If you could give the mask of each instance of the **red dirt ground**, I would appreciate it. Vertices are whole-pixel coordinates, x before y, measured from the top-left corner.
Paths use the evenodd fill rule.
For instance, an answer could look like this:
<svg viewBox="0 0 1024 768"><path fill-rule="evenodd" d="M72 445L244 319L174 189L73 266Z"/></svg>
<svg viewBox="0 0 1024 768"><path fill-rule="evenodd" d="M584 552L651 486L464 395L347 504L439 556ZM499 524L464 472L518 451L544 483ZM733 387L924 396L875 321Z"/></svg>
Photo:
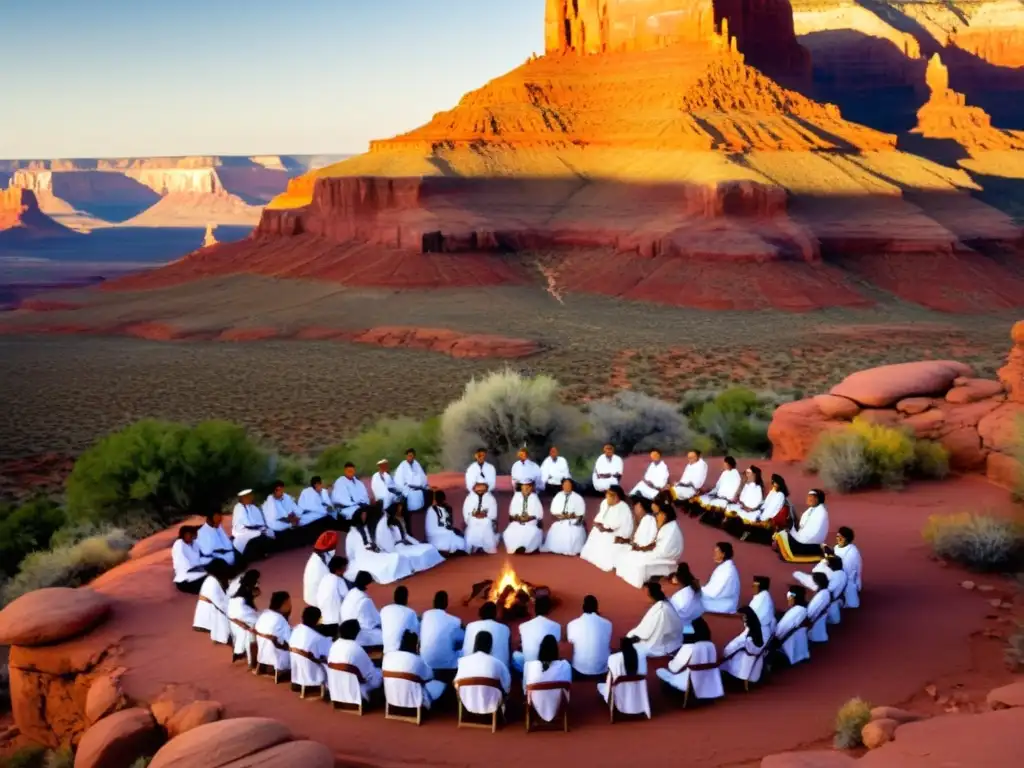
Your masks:
<svg viewBox="0 0 1024 768"><path fill-rule="evenodd" d="M830 734L836 708L855 694L882 705L913 701L930 682L954 688L960 681L999 674L990 661L1001 654L1002 641L981 636L992 594L961 589L962 572L931 563L919 532L929 514L983 508L1011 510L1008 494L980 479L969 477L915 486L900 494L876 492L830 498L832 530L843 523L854 527L867 564L863 607L845 613L842 625L831 630L832 640L805 666L778 674L767 687L745 694L733 693L711 706L682 712L666 697L651 672L652 721L611 725L592 683L577 683L572 694L572 734L524 734L519 699L514 698L510 724L496 735L481 731L457 731L451 711L438 712L421 729L385 720L379 710L357 719L320 702L299 700L296 694L230 665L225 651L189 629L195 602L174 592L169 581L169 553L165 550L100 578L94 586L119 598L115 619L102 633L122 634L127 692L147 700L169 683L190 683L224 705L229 716L268 715L282 719L299 734L331 745L344 765L466 766L478 763L485 753L491 766L519 766L543 749L545 765L584 762L590 766L621 766L635 758L638 744L644 744L644 758L665 762L678 760L683 748L689 765L737 766L770 754L816 743ZM523 579L551 586L562 602L552 617L564 623L578 615L581 600L587 592L599 596L602 613L613 621L617 637L634 626L647 606L643 593L577 559L538 555L511 558ZM437 589L448 589L456 614L471 620L477 608L460 605L472 583L496 574L504 561L501 556L456 559L408 580L413 608L424 611ZM793 567L779 562L767 547L738 543L736 559L745 583L755 574L771 575L777 605L782 601ZM294 550L260 565L264 595L282 588L301 596L301 574L308 553ZM711 545L725 534L685 519L685 558L703 580L711 573ZM799 499L814 480L793 467L763 461L764 472L782 471ZM737 632L735 621L716 619L711 624L719 648ZM627 461L627 491L641 475L643 459ZM391 586L371 590L379 606L389 601ZM758 723L737 739L737 724ZM453 492L450 501L460 509L462 493ZM673 478L681 469L681 462L672 460ZM972 577L979 583L997 583L995 579Z"/></svg>

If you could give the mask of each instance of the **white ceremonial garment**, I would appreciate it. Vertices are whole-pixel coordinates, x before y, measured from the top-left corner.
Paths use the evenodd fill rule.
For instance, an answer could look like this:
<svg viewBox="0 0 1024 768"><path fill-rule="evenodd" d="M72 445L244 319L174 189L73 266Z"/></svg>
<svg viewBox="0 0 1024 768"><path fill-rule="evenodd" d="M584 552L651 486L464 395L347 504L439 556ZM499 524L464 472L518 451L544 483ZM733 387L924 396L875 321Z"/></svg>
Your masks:
<svg viewBox="0 0 1024 768"><path fill-rule="evenodd" d="M611 487L620 483L624 470L624 464L622 458L616 455L609 457L602 454L596 459L592 476L592 487L599 492L605 492ZM607 477L600 477L600 475L610 475Z"/></svg>
<svg viewBox="0 0 1024 768"><path fill-rule="evenodd" d="M708 468L707 462L701 458L695 462L687 464L678 483L673 486L678 500L687 500L697 495L702 489L707 480Z"/></svg>
<svg viewBox="0 0 1024 768"><path fill-rule="evenodd" d="M628 542L632 537L634 525L633 515L626 503L621 501L610 507L604 498L594 521L594 525L579 556L607 573L613 571L618 560L622 554L632 549ZM611 529L608 533L597 528L598 523ZM625 539L628 543L616 543L615 538Z"/></svg>
<svg viewBox="0 0 1024 768"><path fill-rule="evenodd" d="M566 640L573 646L572 668L581 674L591 676L607 673L612 629L612 623L607 619L595 613L585 613L566 624Z"/></svg>
<svg viewBox="0 0 1024 768"><path fill-rule="evenodd" d="M811 642L818 643L827 642L829 638L827 630L828 607L831 600L831 594L827 589L814 594L807 607L807 621L810 626L808 638Z"/></svg>
<svg viewBox="0 0 1024 768"><path fill-rule="evenodd" d="M234 565L236 553L231 540L226 532L221 526L214 527L205 522L198 530L195 544L200 553L202 565L206 565L213 559L221 559L229 565Z"/></svg>
<svg viewBox="0 0 1024 768"><path fill-rule="evenodd" d="M410 631L419 636L419 620L415 612L407 606L394 603L385 606L379 611L384 653L392 652L399 650L404 632Z"/></svg>
<svg viewBox="0 0 1024 768"><path fill-rule="evenodd" d="M543 542L543 532L540 526L543 515L543 507L538 495L534 492L526 496L521 492L516 492L513 497L509 509L510 516L529 515L533 522L524 523L510 521L503 534L503 541L507 552L511 554L522 548L527 553L537 552Z"/></svg>
<svg viewBox="0 0 1024 768"><path fill-rule="evenodd" d="M339 510L340 514L347 519L351 519L358 507L369 505L370 501L368 492L363 482L356 477L350 479L343 475L336 480L332 488L331 497L334 504Z"/></svg>
<svg viewBox="0 0 1024 768"><path fill-rule="evenodd" d="M457 667L465 632L458 617L452 615L441 609L431 609L424 612L420 624L420 652L424 660L432 669L451 670Z"/></svg>
<svg viewBox="0 0 1024 768"><path fill-rule="evenodd" d="M444 559L435 547L429 544L423 544L411 536L399 526L388 526L386 517L382 517L378 522L376 533L376 543L382 552L397 553L406 560L414 573L424 571L443 563Z"/></svg>
<svg viewBox="0 0 1024 768"><path fill-rule="evenodd" d="M172 556L173 578L174 583L189 583L207 577L202 561L202 557L195 543L187 544L181 539L177 539L172 546L171 551Z"/></svg>
<svg viewBox="0 0 1024 768"><path fill-rule="evenodd" d="M330 697L333 702L356 704L361 700L369 700L371 693L383 684L382 670L376 668L364 648L356 641L338 639L331 645L328 657L327 682ZM342 665L352 666L359 670L362 680L347 672L331 669L329 665Z"/></svg>
<svg viewBox="0 0 1024 768"><path fill-rule="evenodd" d="M809 659L808 629L804 626L808 615L807 607L795 605L788 609L779 621L775 630L775 634L779 641L781 650L787 658L791 665L796 664Z"/></svg>
<svg viewBox="0 0 1024 768"><path fill-rule="evenodd" d="M828 624L839 624L841 620L841 611L848 581L848 577L843 569L836 571L829 571L829 591L831 595L831 600L828 612Z"/></svg>
<svg viewBox="0 0 1024 768"><path fill-rule="evenodd" d="M775 518L783 508L787 502L785 495L780 491L772 489L765 497L758 511L752 513L741 510L737 511L737 515L744 521L749 523L769 521Z"/></svg>
<svg viewBox="0 0 1024 768"><path fill-rule="evenodd" d="M437 505L432 505L425 511L425 527L427 541L441 553L467 552L466 538L455 530L453 514L449 507Z"/></svg>
<svg viewBox="0 0 1024 768"><path fill-rule="evenodd" d="M312 487L306 487L301 493L297 503L301 524L305 525L326 518L331 514L328 508L329 501L325 499L326 494L322 489L319 493Z"/></svg>
<svg viewBox="0 0 1024 768"><path fill-rule="evenodd" d="M690 586L686 586L675 593L669 601L677 613L683 626L684 633L691 630L693 621L703 615L705 610L700 593L696 591Z"/></svg>
<svg viewBox="0 0 1024 768"><path fill-rule="evenodd" d="M541 474L540 481L543 486L560 486L565 479L571 479L571 473L567 460L562 455L555 458L549 456L544 459L541 465L540 470Z"/></svg>
<svg viewBox="0 0 1024 768"><path fill-rule="evenodd" d="M320 609L322 624L333 625L339 625L341 621L341 608L344 600L349 591L348 586L343 577L329 573L319 581L315 605Z"/></svg>
<svg viewBox="0 0 1024 768"><path fill-rule="evenodd" d="M230 599L236 596L241 586L241 584L244 573L237 576L230 582L226 591L227 597Z"/></svg>
<svg viewBox="0 0 1024 768"><path fill-rule="evenodd" d="M762 632L762 636L767 639L771 637L774 631L776 622L776 616L774 603L769 591L761 591L754 595L750 601L749 606L756 613L761 624Z"/></svg>
<svg viewBox="0 0 1024 768"><path fill-rule="evenodd" d="M302 520L299 509L293 498L287 493L277 500L273 495L267 497L263 506L263 514L269 528L276 533L288 531L300 526L305 522L312 522ZM287 517L293 514L299 518L299 523L294 527Z"/></svg>
<svg viewBox="0 0 1024 768"><path fill-rule="evenodd" d="M508 626L494 620L479 619L468 624L465 631L462 655L466 656L474 653L474 647L476 636L480 631L486 631L490 633L493 641L491 654L507 668L510 668L510 648L511 634Z"/></svg>
<svg viewBox="0 0 1024 768"><path fill-rule="evenodd" d="M630 715L645 714L650 719L651 715L646 678L647 672L647 659L642 647L637 647L638 664L636 674L646 679L640 681L619 683L613 686L614 680L627 675L623 654L619 651L608 658L608 671L606 680L597 686L598 692L607 703L609 695L614 692L616 709L624 714Z"/></svg>
<svg viewBox="0 0 1024 768"><path fill-rule="evenodd" d="M667 600L660 600L650 607L639 624L627 633L627 636L635 638L644 646L646 655L655 658L673 654L681 647L683 636L683 626L675 610Z"/></svg>
<svg viewBox="0 0 1024 768"><path fill-rule="evenodd" d="M384 655L382 665L383 686L386 700L391 706L409 709L430 708L431 704L443 695L446 685L443 681L433 680L433 671L418 654L396 650ZM419 678L419 683L396 677L390 677L387 673L395 673L403 675L412 675Z"/></svg>
<svg viewBox="0 0 1024 768"><path fill-rule="evenodd" d="M425 493L429 486L427 475L418 461L413 458L413 462L404 459L398 466L394 474L395 484L406 500L407 509L414 512L422 509L425 505Z"/></svg>
<svg viewBox="0 0 1024 768"><path fill-rule="evenodd" d="M677 522L673 520L656 529L654 541L654 549L649 551L629 551L620 556L616 565L616 573L628 583L637 588L641 588L655 576L667 576L675 572L684 548L683 535Z"/></svg>
<svg viewBox="0 0 1024 768"><path fill-rule="evenodd" d="M585 502L581 495L575 492L563 492L556 493L551 502L550 513L552 517L559 515L563 516L570 515L574 519L568 520L554 520L548 530L540 551L571 556L579 555L586 541L586 532L584 526L585 512L586 514Z"/></svg>
<svg viewBox="0 0 1024 768"><path fill-rule="evenodd" d="M292 684L308 687L320 686L326 684L326 661L333 641L316 630L303 624L299 624L292 629L289 645L290 649L291 679ZM303 653L313 656L315 660L310 659Z"/></svg>
<svg viewBox="0 0 1024 768"><path fill-rule="evenodd" d="M720 509L725 509L732 499L737 496L740 491L742 483L742 476L737 469L727 469L721 473L712 491L699 497L698 501L707 506Z"/></svg>
<svg viewBox="0 0 1024 768"><path fill-rule="evenodd" d="M820 504L806 510L801 516L796 529L790 530L789 535L793 540L805 545L824 544L828 536L829 520L826 505Z"/></svg>
<svg viewBox="0 0 1024 768"><path fill-rule="evenodd" d="M761 512L761 508L764 501L764 495L762 487L753 481L743 484L738 501L727 505L726 510L735 514L745 520L753 521L758 519ZM754 510L749 512L747 507Z"/></svg>
<svg viewBox="0 0 1024 768"><path fill-rule="evenodd" d="M249 542L261 536L274 539L274 531L269 528L263 514L258 506L239 503L233 509L231 527L234 547L240 554L244 554L246 546Z"/></svg>
<svg viewBox="0 0 1024 768"><path fill-rule="evenodd" d="M455 680L459 698L466 709L476 715L490 714L502 707L511 686L511 677L507 664L502 663L501 660L487 653L477 652L465 656L459 659ZM484 678L497 681L501 688L501 691L489 686L472 685L458 686L459 681L474 678Z"/></svg>
<svg viewBox="0 0 1024 768"><path fill-rule="evenodd" d="M834 551L835 555L840 557L843 562L843 568L847 575L847 582L845 590L845 608L857 608L860 604L859 596L862 589L862 574L863 564L861 555L856 544L852 543L845 546L835 546Z"/></svg>
<svg viewBox="0 0 1024 768"><path fill-rule="evenodd" d="M360 626L360 631L356 640L360 645L373 647L382 646L383 639L382 635L380 614L369 595L357 588L353 588L345 596L342 602L340 620L339 624L348 620L357 620Z"/></svg>
<svg viewBox="0 0 1024 768"><path fill-rule="evenodd" d="M642 480L636 484L629 494L631 496L639 495L649 500L653 500L669 483L670 475L668 465L663 461L654 462L652 461L646 470Z"/></svg>
<svg viewBox="0 0 1024 768"><path fill-rule="evenodd" d="M751 682L757 682L760 678L762 672L764 660L764 646L758 647L750 637L749 630L745 628L742 633L729 642L723 650L720 669L738 679Z"/></svg>
<svg viewBox="0 0 1024 768"><path fill-rule="evenodd" d="M386 510L402 499L401 493L395 481L389 473L385 472L377 472L372 476L371 483L371 488L375 500L380 503L383 509Z"/></svg>
<svg viewBox="0 0 1024 768"><path fill-rule="evenodd" d="M473 495L475 485L481 482L486 483L489 492L494 492L496 485L496 471L494 466L490 463L485 461L482 465L474 460L468 467L465 473L465 480L467 491Z"/></svg>
<svg viewBox="0 0 1024 768"><path fill-rule="evenodd" d="M267 609L257 619L254 629L257 646L257 660L259 664L271 666L274 670L289 671L291 663L289 645L292 630L287 620L281 613Z"/></svg>
<svg viewBox="0 0 1024 768"><path fill-rule="evenodd" d="M229 644L231 639L230 622L228 616L228 598L219 581L214 576L207 576L202 585L198 597L192 627L208 631L214 643Z"/></svg>
<svg viewBox="0 0 1024 768"><path fill-rule="evenodd" d="M466 498L463 505L463 517L465 525L465 540L468 551L481 549L488 554L496 554L499 537L495 529L498 513L497 502L494 496L489 492L479 495L471 492ZM479 518L475 515L486 515Z"/></svg>
<svg viewBox="0 0 1024 768"><path fill-rule="evenodd" d="M739 604L740 586L740 578L738 570L733 560L729 559L716 566L707 584L701 588L701 598L705 612L716 613L736 613Z"/></svg>
<svg viewBox="0 0 1024 768"><path fill-rule="evenodd" d="M717 651L712 641L700 641L702 642L684 644L666 668L655 671L658 678L677 690L685 693L692 684L693 692L696 698L707 700L723 697L724 693L720 671L717 667L710 669L692 669L692 667L717 664Z"/></svg>
<svg viewBox="0 0 1024 768"><path fill-rule="evenodd" d="M524 691L531 685L550 683L572 683L572 666L565 660L559 659L552 662L545 671L543 662L536 660L526 662L523 672ZM570 690L545 690L526 691L529 701L537 715L546 722L552 722L558 714L562 700L569 700Z"/></svg>
<svg viewBox="0 0 1024 768"><path fill-rule="evenodd" d="M307 561L303 575L303 599L307 606L319 607L316 601L319 585L322 579L330 573L327 564L335 553L332 551L327 553L313 552Z"/></svg>
<svg viewBox="0 0 1024 768"><path fill-rule="evenodd" d="M352 581L360 570L369 572L377 583L385 585L409 576L413 573L410 561L398 552L376 552L371 549L372 541L365 541L357 528L353 527L346 536L346 555L349 560L349 566L345 575ZM367 539L371 538L367 532Z"/></svg>
<svg viewBox="0 0 1024 768"><path fill-rule="evenodd" d="M643 514L638 523L634 517L635 528L631 538L631 545L642 546L648 546L654 542L658 531L657 521L654 514Z"/></svg>
<svg viewBox="0 0 1024 768"><path fill-rule="evenodd" d="M554 636L556 641L561 642L561 625L545 616L538 616L520 625L519 631L521 650L513 653L513 667L521 673L526 663L537 660L541 643L548 634Z"/></svg>
<svg viewBox="0 0 1024 768"><path fill-rule="evenodd" d="M245 655L249 664L255 664L255 659L252 655L251 646L257 641L254 633L255 625L259 617L258 611L246 603L243 597L231 597L228 602L228 616L231 623L231 630L234 656L240 656Z"/></svg>
<svg viewBox="0 0 1024 768"><path fill-rule="evenodd" d="M510 470L510 476L513 482L513 489L516 489L516 484L521 485L527 482L533 482L535 490L540 490L542 486L541 471L539 466L533 460L528 459L524 461L520 460L515 462Z"/></svg>

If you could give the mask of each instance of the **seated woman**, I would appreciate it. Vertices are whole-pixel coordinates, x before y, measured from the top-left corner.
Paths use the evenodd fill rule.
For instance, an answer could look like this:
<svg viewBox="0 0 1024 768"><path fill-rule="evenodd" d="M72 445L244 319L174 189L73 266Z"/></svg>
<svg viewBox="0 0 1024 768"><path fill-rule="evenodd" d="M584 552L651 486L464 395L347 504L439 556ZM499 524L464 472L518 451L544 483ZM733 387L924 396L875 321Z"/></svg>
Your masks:
<svg viewBox="0 0 1024 768"><path fill-rule="evenodd" d="M483 552L487 554L496 554L498 541L497 526L498 509L496 499L489 489L488 483L481 480L473 485L472 492L466 496L463 506L463 517L465 525L465 538L468 552L472 554L476 552Z"/></svg>
<svg viewBox="0 0 1024 768"><path fill-rule="evenodd" d="M807 623L809 627L808 638L811 642L818 643L828 642L827 623L828 613L832 598L829 589L829 581L827 576L820 571L812 573L812 580L817 591L808 604L807 613Z"/></svg>
<svg viewBox="0 0 1024 768"><path fill-rule="evenodd" d="M652 604L638 626L628 632L626 636L633 639L645 649L645 655L657 658L675 653L682 644L683 636L682 624L676 611L666 598L660 584L650 581L646 586L647 592Z"/></svg>
<svg viewBox="0 0 1024 768"><path fill-rule="evenodd" d="M809 659L808 631L806 625L808 613L806 599L806 591L801 585L790 585L787 594L788 609L778 622L772 642L773 649L791 666Z"/></svg>
<svg viewBox="0 0 1024 768"><path fill-rule="evenodd" d="M739 602L740 588L740 579L738 570L733 560L733 545L725 541L716 543L713 553L716 566L711 576L700 592L705 613L736 613Z"/></svg>
<svg viewBox="0 0 1024 768"><path fill-rule="evenodd" d="M744 482L737 500L726 506L722 523L724 528L731 519L756 520L760 514L764 498L763 480L761 469L755 465L751 465L744 473Z"/></svg>
<svg viewBox="0 0 1024 768"><path fill-rule="evenodd" d="M206 567L208 574L201 586L194 615L193 628L199 631L208 632L215 644L229 644L231 640L231 626L228 616L228 601L226 590L229 584L229 567L221 560L210 560Z"/></svg>
<svg viewBox="0 0 1024 768"><path fill-rule="evenodd" d="M643 647L638 647L637 641L630 637L625 637L620 640L619 651L608 658L608 669L605 681L597 684L597 691L607 703L614 692L616 709L625 714L645 714L650 718L650 704L646 685L647 659ZM615 681L624 677L635 677L644 678L639 685L635 684L615 685Z"/></svg>
<svg viewBox="0 0 1024 768"><path fill-rule="evenodd" d="M575 491L574 481L567 477L562 481L561 491L551 499L550 514L554 521L548 530L541 551L570 556L576 556L580 554L586 540L584 524L586 510L583 497Z"/></svg>
<svg viewBox="0 0 1024 768"><path fill-rule="evenodd" d="M720 523L725 510L728 505L737 501L741 490L742 477L736 467L736 461L731 455L723 458L723 469L713 489L709 492L696 497L693 501L697 507L702 521L714 524Z"/></svg>
<svg viewBox="0 0 1024 768"><path fill-rule="evenodd" d="M755 683L760 679L765 659L765 647L767 639L763 637L761 624L755 611L747 605L738 611L743 619L745 628L741 633L727 644L723 651L720 669L734 678L749 683Z"/></svg>
<svg viewBox="0 0 1024 768"><path fill-rule="evenodd" d="M673 581L681 586L680 590L673 595L670 601L680 618L683 628L685 643L688 634L693 633L692 625L694 621L702 616L704 612L704 608L701 598L701 587L699 582L693 575L688 564L684 562L678 565Z"/></svg>
<svg viewBox="0 0 1024 768"><path fill-rule="evenodd" d="M535 491L533 478L524 478L519 490L513 496L509 509L510 522L503 533L503 541L508 554L530 554L539 550L543 542L542 520L543 516L543 506Z"/></svg>
<svg viewBox="0 0 1024 768"><path fill-rule="evenodd" d="M383 552L377 545L371 532L375 527L368 525L364 517L368 508L359 507L355 511L351 519L351 526L345 540L345 552L350 564L344 577L353 580L359 571L365 571L371 574L374 580L381 584L388 584L411 575L413 571L411 564L407 558L397 552Z"/></svg>
<svg viewBox="0 0 1024 768"><path fill-rule="evenodd" d="M553 721L558 714L563 695L567 701L570 691L546 691L542 690L530 691L529 686L550 683L571 683L573 675L570 663L559 658L559 645L554 635L548 634L540 643L537 660L526 662L523 671L523 683L529 703L541 718L547 722Z"/></svg>
<svg viewBox="0 0 1024 768"><path fill-rule="evenodd" d="M744 541L750 540L759 543L770 543L775 530L788 528L791 508L788 498L789 494L788 487L783 477L774 473L771 477L771 486L758 511L754 512L740 511L726 518L723 528L732 535Z"/></svg>
<svg viewBox="0 0 1024 768"><path fill-rule="evenodd" d="M719 698L724 695L720 671L717 662L717 651L711 639L711 633L708 625L701 617L692 621L692 633L687 636L684 644L665 669L659 669L656 673L659 678L668 685L684 693L692 686L696 698L705 700Z"/></svg>
<svg viewBox="0 0 1024 768"><path fill-rule="evenodd" d="M445 561L434 546L421 543L410 535L404 519L404 501L396 500L381 517L377 524L375 540L381 552L396 552L407 559L414 572L425 571Z"/></svg>
<svg viewBox="0 0 1024 768"><path fill-rule="evenodd" d="M254 668L256 661L256 646L255 625L259 617L259 612L256 605L256 599L260 594L258 583L258 572L249 570L246 574L257 573L256 578L250 581L243 580L235 595L229 599L228 608L228 617L231 624L233 651L233 662L246 657L249 666Z"/></svg>
<svg viewBox="0 0 1024 768"><path fill-rule="evenodd" d="M625 501L625 494L620 486L614 485L606 492L580 556L584 560L607 572L613 571L618 558L624 553L630 550L630 544L634 528L634 519Z"/></svg>
<svg viewBox="0 0 1024 768"><path fill-rule="evenodd" d="M670 496L662 493L651 503L657 527L653 540L646 546L633 545L633 550L622 555L616 565L616 574L638 589L652 579L673 574L684 549L683 535L676 519L676 513Z"/></svg>
<svg viewBox="0 0 1024 768"><path fill-rule="evenodd" d="M859 549L854 542L855 535L853 529L842 525L838 530L835 539L835 547L830 551L842 560L843 566L847 579L844 597L844 609L857 608L860 604L859 597L862 587L862 576L863 562ZM829 548L825 547L825 553L829 554Z"/></svg>
<svg viewBox="0 0 1024 768"><path fill-rule="evenodd" d="M773 546L777 551L781 559L787 562L810 563L818 561L822 554L822 548L828 536L829 520L824 491L813 488L807 495L807 509L793 528L776 533L773 539Z"/></svg>
<svg viewBox="0 0 1024 768"><path fill-rule="evenodd" d="M429 506L426 511L425 525L427 541L441 553L446 554L465 553L467 549L466 541L461 531L454 527L454 520L453 511L450 505L446 503L446 495L443 490L437 489L431 492L432 496Z"/></svg>

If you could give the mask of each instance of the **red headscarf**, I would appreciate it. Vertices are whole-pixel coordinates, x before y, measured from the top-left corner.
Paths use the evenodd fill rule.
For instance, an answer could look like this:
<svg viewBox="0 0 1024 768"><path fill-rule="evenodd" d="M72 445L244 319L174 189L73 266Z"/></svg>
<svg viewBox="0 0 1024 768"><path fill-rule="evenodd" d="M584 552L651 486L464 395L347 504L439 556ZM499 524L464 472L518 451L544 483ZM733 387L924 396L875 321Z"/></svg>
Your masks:
<svg viewBox="0 0 1024 768"><path fill-rule="evenodd" d="M332 531L328 531L321 534L314 545L314 549L319 552L327 552L336 548L339 540L337 532Z"/></svg>

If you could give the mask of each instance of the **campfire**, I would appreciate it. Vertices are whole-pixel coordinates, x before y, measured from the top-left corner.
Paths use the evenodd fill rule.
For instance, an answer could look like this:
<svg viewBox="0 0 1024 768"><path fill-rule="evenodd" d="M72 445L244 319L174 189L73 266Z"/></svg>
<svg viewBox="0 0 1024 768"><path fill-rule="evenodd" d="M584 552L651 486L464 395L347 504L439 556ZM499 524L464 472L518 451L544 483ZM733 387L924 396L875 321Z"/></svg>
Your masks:
<svg viewBox="0 0 1024 768"><path fill-rule="evenodd" d="M531 606L538 596L545 595L551 597L550 589L545 586L534 585L521 579L516 573L511 563L506 560L497 578L483 581L473 585L470 595L464 602L466 606L473 600L479 598L496 604L501 619L506 621L526 618L532 614Z"/></svg>

